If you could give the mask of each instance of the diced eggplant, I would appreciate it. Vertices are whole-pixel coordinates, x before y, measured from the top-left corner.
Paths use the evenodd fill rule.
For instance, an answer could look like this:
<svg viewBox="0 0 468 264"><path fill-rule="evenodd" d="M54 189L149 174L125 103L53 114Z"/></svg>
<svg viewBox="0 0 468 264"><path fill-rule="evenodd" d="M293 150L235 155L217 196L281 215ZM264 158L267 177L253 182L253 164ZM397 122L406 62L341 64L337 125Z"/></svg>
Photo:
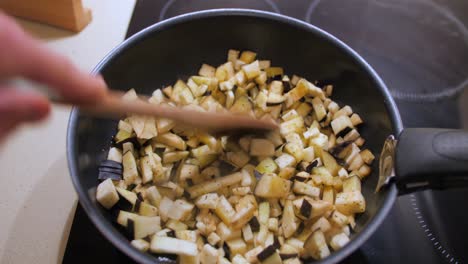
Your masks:
<svg viewBox="0 0 468 264"><path fill-rule="evenodd" d="M316 187L306 183L302 182L296 180L295 182L294 180L293 192L297 193L298 194L302 194L307 195L314 198L318 198L320 195L320 188Z"/></svg>
<svg viewBox="0 0 468 264"><path fill-rule="evenodd" d="M372 163L375 158L375 157L370 150L366 149L360 152L361 157L364 162L369 165L372 164Z"/></svg>
<svg viewBox="0 0 468 264"><path fill-rule="evenodd" d="M345 115L342 115L332 121L331 122L331 126L335 135L338 137L346 135L349 132L353 129L353 126L349 117Z"/></svg>
<svg viewBox="0 0 468 264"><path fill-rule="evenodd" d="M259 261L263 264L281 264L283 263L280 256L278 252L275 252L267 258L262 261Z"/></svg>
<svg viewBox="0 0 468 264"><path fill-rule="evenodd" d="M285 101L286 101L286 97L280 94L270 92L268 95L266 103L267 106L273 106L281 104Z"/></svg>
<svg viewBox="0 0 468 264"><path fill-rule="evenodd" d="M280 132L283 137L291 133L301 133L304 127L304 119L300 116L298 116L292 119L281 123L280 126Z"/></svg>
<svg viewBox="0 0 468 264"><path fill-rule="evenodd" d="M168 146L173 147L180 150L185 150L186 148L186 144L184 140L179 136L175 134L171 133L164 133L166 134L161 134L156 137L156 142L164 144Z"/></svg>
<svg viewBox="0 0 468 264"><path fill-rule="evenodd" d="M230 227L225 224L225 223L221 221L217 226L216 228L216 232L223 241L225 241L236 238L240 238L242 235L241 231L240 229L236 230L234 230Z"/></svg>
<svg viewBox="0 0 468 264"><path fill-rule="evenodd" d="M181 199L177 199L179 200L174 201L167 214L168 218L180 221L186 220L188 216L190 216L194 207L194 205L193 204Z"/></svg>
<svg viewBox="0 0 468 264"><path fill-rule="evenodd" d="M217 249L208 244L205 244L202 249L199 258L200 256L200 263L207 264L216 264L218 260L219 256L219 253Z"/></svg>
<svg viewBox="0 0 468 264"><path fill-rule="evenodd" d="M313 258L316 259L322 259L330 255L330 252L325 239L324 233L320 231L316 231L312 234L311 234L304 244L304 248L305 252Z"/></svg>
<svg viewBox="0 0 468 264"><path fill-rule="evenodd" d="M315 114L317 119L319 122L323 121L327 114L325 107L321 99L317 97L316 97L312 99L312 103L314 111Z"/></svg>
<svg viewBox="0 0 468 264"><path fill-rule="evenodd" d="M257 217L255 216L253 216L249 222L249 224L252 230L252 232L258 232L260 228L260 224Z"/></svg>
<svg viewBox="0 0 468 264"><path fill-rule="evenodd" d="M300 116L305 117L311 112L312 108L313 107L309 104L305 102L304 102L300 104L296 109L297 112Z"/></svg>
<svg viewBox="0 0 468 264"><path fill-rule="evenodd" d="M348 236L344 233L341 233L334 236L333 237L330 242L330 245L335 251L338 250L346 245L350 240Z"/></svg>
<svg viewBox="0 0 468 264"><path fill-rule="evenodd" d="M149 182L153 180L153 172L152 168L150 164L150 158L149 156L145 156L141 158L140 159L140 168L142 176L142 181L144 184Z"/></svg>
<svg viewBox="0 0 468 264"><path fill-rule="evenodd" d="M132 219L133 221L133 231L134 239L140 239L146 237L155 233L161 230L160 221L160 217L137 216Z"/></svg>
<svg viewBox="0 0 468 264"><path fill-rule="evenodd" d="M267 81L267 74L264 72L262 72L254 79L257 84L260 85L265 85Z"/></svg>
<svg viewBox="0 0 468 264"><path fill-rule="evenodd" d="M171 152L165 152L163 155L163 163L167 164L169 163L173 163L184 159L188 157L189 153L188 151L173 151Z"/></svg>
<svg viewBox="0 0 468 264"><path fill-rule="evenodd" d="M268 173L263 175L257 184L255 190L255 195L265 198L283 198L287 196L291 187L291 182L275 175L275 174Z"/></svg>
<svg viewBox="0 0 468 264"><path fill-rule="evenodd" d="M114 147L110 148L110 149L108 153L107 160L113 161L117 163L122 163L122 154L121 150L118 149Z"/></svg>
<svg viewBox="0 0 468 264"><path fill-rule="evenodd" d="M228 225L230 225L236 213L234 209L228 201L224 196L220 196L218 202L217 206L215 210L216 215L225 223Z"/></svg>
<svg viewBox="0 0 468 264"><path fill-rule="evenodd" d="M198 73L200 76L207 77L214 77L216 69L212 66L207 64L202 64L202 65Z"/></svg>
<svg viewBox="0 0 468 264"><path fill-rule="evenodd" d="M319 230L323 232L324 233L326 232L332 227L329 221L324 217L321 217L312 225L311 230L315 232L315 231Z"/></svg>
<svg viewBox="0 0 468 264"><path fill-rule="evenodd" d="M116 191L117 191L120 198L119 201L119 207L124 210L132 210L137 200L138 199L136 194L130 191L117 187L115 187ZM125 205L125 206L122 205L126 204Z"/></svg>
<svg viewBox="0 0 468 264"><path fill-rule="evenodd" d="M223 177L218 178L208 181L202 183L188 188L187 190L192 198L195 198L204 194L216 191L221 188L238 183L242 180L243 176L241 172L237 172Z"/></svg>
<svg viewBox="0 0 468 264"><path fill-rule="evenodd" d="M212 209L212 210L216 209L219 199L218 195L215 193L208 193L199 197L195 203L198 208L205 209Z"/></svg>
<svg viewBox="0 0 468 264"><path fill-rule="evenodd" d="M175 231L187 230L188 228L188 226L184 223L177 220L171 219L169 219L166 223L166 227L167 227ZM172 236L171 234L170 236Z"/></svg>
<svg viewBox="0 0 468 264"><path fill-rule="evenodd" d="M329 186L325 186L323 190L322 196L322 200L323 200L331 204L334 204L335 195L335 191L334 191L333 187Z"/></svg>
<svg viewBox="0 0 468 264"><path fill-rule="evenodd" d="M361 192L361 182L358 176L353 176L348 178L343 181L343 192L355 192L353 191Z"/></svg>
<svg viewBox="0 0 468 264"><path fill-rule="evenodd" d="M284 150L285 152L291 154L296 160L296 162L299 162L303 160L304 155L303 148L300 144L292 143L287 143L286 145L285 143Z"/></svg>
<svg viewBox="0 0 468 264"><path fill-rule="evenodd" d="M104 207L108 209L112 208L119 200L119 196L117 192L111 179L107 179L99 184L97 188L96 197L97 201Z"/></svg>
<svg viewBox="0 0 468 264"><path fill-rule="evenodd" d="M348 216L345 215L336 210L333 212L330 217L330 221L337 226L341 226L341 227L346 225L350 223L349 222Z"/></svg>
<svg viewBox="0 0 468 264"><path fill-rule="evenodd" d="M242 238L235 238L237 239L233 239L226 241L227 246L229 247L229 251L232 256L234 256L238 254L243 255L247 250L247 245Z"/></svg>
<svg viewBox="0 0 468 264"><path fill-rule="evenodd" d="M293 204L291 200L287 200L285 204L283 209L283 213L281 221L282 223L281 227L283 231L283 235L287 238L291 237L296 231L296 230L298 226L294 212Z"/></svg>
<svg viewBox="0 0 468 264"><path fill-rule="evenodd" d="M250 63L254 61L257 55L257 54L251 51L243 51L240 56L239 60L243 61L245 63Z"/></svg>
<svg viewBox="0 0 468 264"><path fill-rule="evenodd" d="M246 76L248 80L251 80L255 78L261 74L260 66L258 61L253 61L252 63L248 64L242 66L242 69Z"/></svg>
<svg viewBox="0 0 468 264"><path fill-rule="evenodd" d="M221 239L216 233L212 232L211 234L210 232L210 236L209 234L207 238L208 243L214 246L216 246L221 240Z"/></svg>
<svg viewBox="0 0 468 264"><path fill-rule="evenodd" d="M129 218L130 219L133 220L137 218L138 216L137 214L131 213L126 211L120 210L117 217L117 223L123 226L123 227L127 227Z"/></svg>
<svg viewBox="0 0 468 264"><path fill-rule="evenodd" d="M183 255L192 256L196 256L198 253L198 251L196 243L191 242L179 239L168 237L153 236L150 247L151 252L156 253L165 253Z"/></svg>
<svg viewBox="0 0 468 264"><path fill-rule="evenodd" d="M353 113L350 118L351 122L353 126L357 126L363 123L363 122L359 115L355 113Z"/></svg>
<svg viewBox="0 0 468 264"><path fill-rule="evenodd" d="M123 162L122 160L123 168L123 177L124 181L128 184L134 183L138 177L138 174L137 167L135 158L130 150L123 155Z"/></svg>
<svg viewBox="0 0 468 264"><path fill-rule="evenodd" d="M322 151L321 153L321 157L324 165L330 173L332 175L338 175L338 172L341 168L333 156L326 151Z"/></svg>
<svg viewBox="0 0 468 264"><path fill-rule="evenodd" d="M335 113L334 112L333 119L335 119L341 116L350 116L353 112L351 107L347 105L345 106Z"/></svg>
<svg viewBox="0 0 468 264"><path fill-rule="evenodd" d="M286 167L282 169L281 169L279 173L278 172L278 176L284 179L289 179L293 176L296 171L296 169L292 167Z"/></svg>
<svg viewBox="0 0 468 264"><path fill-rule="evenodd" d="M274 161L280 169L283 169L287 167L294 167L296 163L296 158L286 153L282 154L282 155L275 159L275 161Z"/></svg>
<svg viewBox="0 0 468 264"><path fill-rule="evenodd" d="M365 200L361 192L357 191L353 191L351 192L345 192L339 193L336 195L335 204L336 209L342 213L348 215L356 213L362 213L365 211L366 205Z"/></svg>
<svg viewBox="0 0 468 264"><path fill-rule="evenodd" d="M357 173L361 179L362 179L370 175L371 173L371 168L367 165L366 164L362 165L358 170Z"/></svg>
<svg viewBox="0 0 468 264"><path fill-rule="evenodd" d="M141 251L144 252L148 251L150 244L146 240L140 239L135 239L137 240L132 240L131 243L132 246Z"/></svg>
<svg viewBox="0 0 468 264"><path fill-rule="evenodd" d="M256 170L257 171L262 174L265 173L273 173L277 171L278 167L276 162L270 158L265 158L267 159L264 159L257 165Z"/></svg>
<svg viewBox="0 0 468 264"><path fill-rule="evenodd" d="M254 235L253 237L253 232L249 224L247 224L242 227L242 236L245 242L250 243L254 242L253 241Z"/></svg>
<svg viewBox="0 0 468 264"><path fill-rule="evenodd" d="M275 252L276 254L276 248L272 245L265 247L259 254L258 252L257 258L260 262L264 261L274 254Z"/></svg>

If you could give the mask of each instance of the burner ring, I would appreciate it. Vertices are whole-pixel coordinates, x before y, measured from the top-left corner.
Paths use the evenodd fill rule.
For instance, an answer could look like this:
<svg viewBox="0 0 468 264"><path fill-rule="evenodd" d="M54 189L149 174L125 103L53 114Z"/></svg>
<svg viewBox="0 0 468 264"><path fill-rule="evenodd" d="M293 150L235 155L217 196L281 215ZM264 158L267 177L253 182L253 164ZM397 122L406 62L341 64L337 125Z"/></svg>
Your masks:
<svg viewBox="0 0 468 264"><path fill-rule="evenodd" d="M177 1L178 0L170 0L166 2L161 10L159 17L159 21L165 20L165 19L169 18L167 15L168 11L172 5L173 6ZM271 0L262 0L262 1L268 8L264 9L256 8L252 8L266 11L271 11L276 13L281 14L281 12L278 6ZM204 9L196 9L189 11L190 12L198 11L203 10L209 9L211 8L208 8ZM247 1L250 3L257 3L260 1ZM232 2L236 2L234 1L226 1L232 4ZM219 8L228 8L225 6L223 7L216 7ZM242 4L238 4L237 8L238 7L243 5ZM203 1L207 3L207 0ZM228 3L225 4L229 5ZM265 10L268 9L269 8L269 10ZM230 6L233 7L235 6Z"/></svg>

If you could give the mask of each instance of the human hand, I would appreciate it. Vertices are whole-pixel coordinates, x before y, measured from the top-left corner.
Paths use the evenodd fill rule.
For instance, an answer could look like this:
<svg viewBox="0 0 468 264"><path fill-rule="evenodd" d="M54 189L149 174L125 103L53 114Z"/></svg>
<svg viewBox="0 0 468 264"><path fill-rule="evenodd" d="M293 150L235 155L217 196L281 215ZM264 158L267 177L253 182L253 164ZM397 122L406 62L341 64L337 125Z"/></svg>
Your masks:
<svg viewBox="0 0 468 264"><path fill-rule="evenodd" d="M47 50L41 43L25 33L12 19L0 11L0 141L21 123L42 120L47 116L50 110L50 103L44 96L19 90L2 83L1 81L16 77L21 77L39 82L47 85L69 102L97 102L106 94L106 86L101 76L93 76L78 69L66 58Z"/></svg>

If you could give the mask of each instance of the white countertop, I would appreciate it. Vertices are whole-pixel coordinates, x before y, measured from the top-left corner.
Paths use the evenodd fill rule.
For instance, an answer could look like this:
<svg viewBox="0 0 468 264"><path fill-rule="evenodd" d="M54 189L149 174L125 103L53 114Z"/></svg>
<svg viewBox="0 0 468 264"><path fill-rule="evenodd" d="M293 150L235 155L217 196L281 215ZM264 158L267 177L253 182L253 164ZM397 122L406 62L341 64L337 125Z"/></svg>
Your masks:
<svg viewBox="0 0 468 264"><path fill-rule="evenodd" d="M54 107L48 120L38 125L22 127L0 147L0 187L2 195L0 199L0 263L61 263L77 201L77 197L72 185L67 166L65 141L67 124L69 116L69 109ZM27 31L46 42L51 49L67 56L82 69L89 71L114 47L123 41L136 0L84 0L84 6L92 9L93 21L80 33L76 34L39 24L18 20Z"/></svg>

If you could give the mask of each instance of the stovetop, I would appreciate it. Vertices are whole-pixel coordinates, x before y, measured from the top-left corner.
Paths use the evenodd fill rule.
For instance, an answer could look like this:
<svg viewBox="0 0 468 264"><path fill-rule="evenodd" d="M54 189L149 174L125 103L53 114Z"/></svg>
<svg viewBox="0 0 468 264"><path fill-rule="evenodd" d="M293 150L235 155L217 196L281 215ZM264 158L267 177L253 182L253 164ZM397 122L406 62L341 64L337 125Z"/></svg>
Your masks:
<svg viewBox="0 0 468 264"><path fill-rule="evenodd" d="M138 0L127 34L127 38L147 26L168 18L193 11L226 7L249 8L279 13L309 22L335 35L349 45L365 58L383 78L395 98L406 127L435 127L458 128L460 124L457 105L458 95L468 82L468 28L468 1L458 0L311 0ZM357 251L346 259L343 263L464 263L468 261L468 252L466 248L468 233L468 215L464 209L468 194L468 190L458 189L446 191L428 191L399 197L385 221L370 239ZM63 261L65 263L133 263L130 259L113 247L95 228L78 204Z"/></svg>

